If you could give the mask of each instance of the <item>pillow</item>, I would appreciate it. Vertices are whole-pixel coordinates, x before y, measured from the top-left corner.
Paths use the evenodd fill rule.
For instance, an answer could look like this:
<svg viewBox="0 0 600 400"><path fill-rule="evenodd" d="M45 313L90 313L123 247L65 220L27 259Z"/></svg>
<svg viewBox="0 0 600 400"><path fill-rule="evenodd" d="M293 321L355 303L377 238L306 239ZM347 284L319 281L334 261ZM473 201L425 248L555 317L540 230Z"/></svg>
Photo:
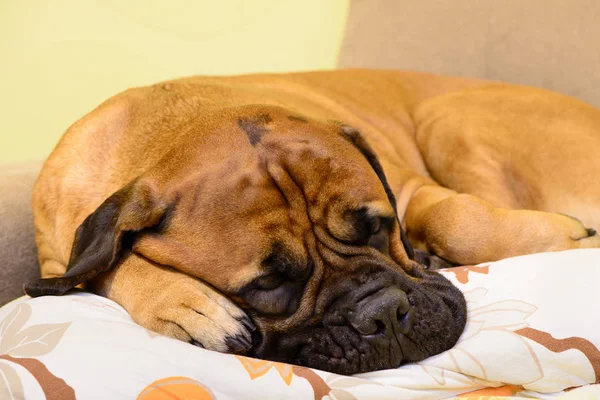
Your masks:
<svg viewBox="0 0 600 400"><path fill-rule="evenodd" d="M600 272L600 248L540 254L513 258L485 265L453 268L442 272L465 293L468 304L468 320L465 332L453 349L415 364L348 377L302 367L209 351L153 333L135 324L123 308L108 299L80 291L60 297L19 298L0 309L0 399L222 399L308 398L321 399L438 399L455 397L510 396L575 398L600 397L600 362L600 319L598 315Z"/></svg>

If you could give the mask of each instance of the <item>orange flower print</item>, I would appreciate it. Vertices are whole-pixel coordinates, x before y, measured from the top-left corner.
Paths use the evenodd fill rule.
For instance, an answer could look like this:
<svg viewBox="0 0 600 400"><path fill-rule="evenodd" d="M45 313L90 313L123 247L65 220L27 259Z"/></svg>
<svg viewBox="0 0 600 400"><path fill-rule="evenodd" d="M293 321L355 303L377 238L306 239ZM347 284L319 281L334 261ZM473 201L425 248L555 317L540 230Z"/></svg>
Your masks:
<svg viewBox="0 0 600 400"><path fill-rule="evenodd" d="M504 385L499 387L490 387L481 389L458 395L457 398L464 399L475 399L484 400L482 399L490 400L496 398L504 398L504 396L514 396L518 394L524 390L522 386L508 385Z"/></svg>
<svg viewBox="0 0 600 400"><path fill-rule="evenodd" d="M293 377L293 368L291 365L282 363L256 359L236 355L250 376L251 381L264 375L274 367L288 387L290 385Z"/></svg>
<svg viewBox="0 0 600 400"><path fill-rule="evenodd" d="M142 390L142 392L138 395L137 400L214 400L215 398L211 390L196 380L186 377L174 376L155 381Z"/></svg>
<svg viewBox="0 0 600 400"><path fill-rule="evenodd" d="M462 284L468 283L469 279L469 272L474 272L482 274L489 274L489 265L484 266L466 266L451 268L444 271L445 272L450 272L455 274L457 280Z"/></svg>

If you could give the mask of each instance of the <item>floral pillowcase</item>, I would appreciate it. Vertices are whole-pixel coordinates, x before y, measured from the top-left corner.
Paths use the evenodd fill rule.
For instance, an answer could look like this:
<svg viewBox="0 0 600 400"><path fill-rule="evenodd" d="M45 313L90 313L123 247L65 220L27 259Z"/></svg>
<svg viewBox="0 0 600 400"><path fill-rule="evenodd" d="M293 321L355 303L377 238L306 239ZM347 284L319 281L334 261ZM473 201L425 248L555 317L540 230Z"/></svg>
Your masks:
<svg viewBox="0 0 600 400"><path fill-rule="evenodd" d="M453 349L421 362L396 369L369 373L348 377L302 367L207 351L148 331L135 324L121 307L108 299L85 293L79 293L60 297L20 298L0 309L0 399L254 399L277 398L294 399L432 399L498 396L557 398L600 398L600 319L597 308L600 303L600 250L574 250L560 253L546 253L509 259L486 265L454 268L443 273L465 293L468 304L468 323L465 331Z"/></svg>

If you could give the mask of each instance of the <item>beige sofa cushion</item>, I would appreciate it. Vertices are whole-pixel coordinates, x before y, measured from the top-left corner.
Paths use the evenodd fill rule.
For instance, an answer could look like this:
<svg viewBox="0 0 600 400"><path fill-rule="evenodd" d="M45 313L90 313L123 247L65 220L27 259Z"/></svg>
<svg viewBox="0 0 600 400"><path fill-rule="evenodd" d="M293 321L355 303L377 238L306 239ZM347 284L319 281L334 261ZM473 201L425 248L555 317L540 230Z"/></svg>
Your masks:
<svg viewBox="0 0 600 400"><path fill-rule="evenodd" d="M34 231L31 207L31 193L32 187L41 167L41 163L36 162L18 164L0 165L0 299L0 306L23 294L22 285L28 280L39 277L39 270L34 239Z"/></svg>
<svg viewBox="0 0 600 400"><path fill-rule="evenodd" d="M339 67L360 67L406 69L450 75L484 78L547 88L580 98L596 106L600 106L600 24L597 19L600 14L600 2L595 0L431 0L409 1L385 0L352 0L346 34L339 58Z"/></svg>

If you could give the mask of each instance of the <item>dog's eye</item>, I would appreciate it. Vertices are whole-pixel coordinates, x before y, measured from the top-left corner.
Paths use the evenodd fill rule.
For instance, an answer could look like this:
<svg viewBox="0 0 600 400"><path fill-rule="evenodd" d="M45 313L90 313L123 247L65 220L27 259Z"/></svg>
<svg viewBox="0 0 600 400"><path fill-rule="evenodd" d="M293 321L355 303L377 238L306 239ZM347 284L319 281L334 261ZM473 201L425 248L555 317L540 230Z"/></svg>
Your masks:
<svg viewBox="0 0 600 400"><path fill-rule="evenodd" d="M370 231L371 235L375 235L381 232L382 226L382 222L381 218L376 216L371 218L370 227Z"/></svg>
<svg viewBox="0 0 600 400"><path fill-rule="evenodd" d="M362 208L352 212L349 219L354 228L355 236L350 242L356 245L368 245L379 249L383 246L382 242L387 240L387 234L394 221L394 217L371 215L369 214L367 209Z"/></svg>
<svg viewBox="0 0 600 400"><path fill-rule="evenodd" d="M300 301L303 285L286 280L279 274L269 274L256 279L245 289L241 292L241 296L247 303L252 308L260 313L268 315L290 315L297 310Z"/></svg>
<svg viewBox="0 0 600 400"><path fill-rule="evenodd" d="M381 228L371 236L368 241L367 245L378 250L383 253L388 254L389 250L389 237L386 230Z"/></svg>
<svg viewBox="0 0 600 400"><path fill-rule="evenodd" d="M273 273L267 275L260 277L255 280L255 283L258 288L262 290L272 290L278 287L285 281L281 274Z"/></svg>

